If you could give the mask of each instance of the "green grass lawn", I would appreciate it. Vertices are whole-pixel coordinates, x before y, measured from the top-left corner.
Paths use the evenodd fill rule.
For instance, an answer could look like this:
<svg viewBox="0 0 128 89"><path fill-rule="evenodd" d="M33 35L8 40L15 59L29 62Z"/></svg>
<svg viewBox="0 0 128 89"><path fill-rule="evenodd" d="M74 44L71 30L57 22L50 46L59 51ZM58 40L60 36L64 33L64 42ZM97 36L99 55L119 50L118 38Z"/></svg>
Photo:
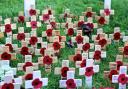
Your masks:
<svg viewBox="0 0 128 89"><path fill-rule="evenodd" d="M73 13L77 15L81 15L81 12L85 11L86 7L90 6L93 7L93 11L96 11L99 15L99 10L104 8L103 0L78 0L80 1L74 0L36 0L36 4L38 9L43 10L47 5L51 5L54 10L55 10L57 15L62 13L63 12L65 8L69 8L71 11ZM117 26L121 27L121 31L125 31L125 32L128 36L128 22L127 24L128 18L128 0L112 0L112 9L116 10L115 11L115 15L111 17L110 24L103 27L105 33L106 32L108 34L112 33L115 26ZM120 44L116 44L112 43L111 45L107 46L107 58L103 60L100 64L100 72L94 75L93 80L93 86L97 88L98 88L101 86L106 87L115 86L116 88L117 89L118 85L113 84L113 85L109 83L110 82L106 79L104 79L103 72L103 71L108 70L109 70L109 62L115 61L116 56L118 53L118 47L123 45L123 43L121 41ZM0 16L3 16L3 18L12 17L17 16L18 12L23 10L23 0L0 0ZM61 66L61 60L67 59L68 58L67 55L75 54L74 53L74 49L69 50L69 48L65 47L67 48L61 49L61 54L59 58L59 60L60 62L53 65L52 68L52 73L45 73L44 71L44 67L40 67L43 76L48 76L49 80L49 82L48 87L44 88L45 89L58 89L60 76L57 76L53 74L54 67ZM21 56L19 54L17 57L18 60L14 61L11 62L11 65L15 67L16 67L18 62L22 62L23 61ZM0 39L0 44L4 44L5 40L4 38L2 39ZM77 73L76 74L76 78L82 78L84 83L84 77L79 77ZM24 73L20 71L19 73L18 71L18 75L22 75ZM37 61L37 57L35 57L34 56L33 61ZM45 30L44 26L43 28L40 28L39 31ZM72 61L71 66L74 66L73 62ZM17 41L14 41L14 43L17 43ZM123 60L126 61L128 60ZM78 73L78 70L77 71Z"/></svg>

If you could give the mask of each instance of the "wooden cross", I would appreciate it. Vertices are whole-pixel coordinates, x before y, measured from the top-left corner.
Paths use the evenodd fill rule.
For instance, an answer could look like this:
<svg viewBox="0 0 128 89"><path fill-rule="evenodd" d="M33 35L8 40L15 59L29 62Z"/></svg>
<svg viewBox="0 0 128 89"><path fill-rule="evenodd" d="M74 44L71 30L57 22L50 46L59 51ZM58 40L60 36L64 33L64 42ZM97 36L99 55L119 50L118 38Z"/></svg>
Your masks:
<svg viewBox="0 0 128 89"><path fill-rule="evenodd" d="M65 18L63 19L69 18L73 18L74 16L70 11L70 9L66 8L68 9L65 9L64 13L60 15L60 18Z"/></svg>
<svg viewBox="0 0 128 89"><path fill-rule="evenodd" d="M64 28L68 28L69 24L70 24L72 23L73 25L72 19L73 18L67 18L66 21L66 23L61 23L61 27ZM71 25L71 26L72 26L72 25Z"/></svg>
<svg viewBox="0 0 128 89"><path fill-rule="evenodd" d="M119 51L123 56L127 58L128 56L128 52L127 54L128 50L127 52L128 46L128 42L125 42L124 47L119 47Z"/></svg>

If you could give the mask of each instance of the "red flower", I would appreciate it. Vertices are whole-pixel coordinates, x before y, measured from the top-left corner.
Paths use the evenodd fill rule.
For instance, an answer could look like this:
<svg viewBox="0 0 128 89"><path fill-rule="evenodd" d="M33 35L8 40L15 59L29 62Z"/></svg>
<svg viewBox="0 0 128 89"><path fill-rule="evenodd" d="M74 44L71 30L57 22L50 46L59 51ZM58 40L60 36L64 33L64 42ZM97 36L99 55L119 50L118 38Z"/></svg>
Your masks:
<svg viewBox="0 0 128 89"><path fill-rule="evenodd" d="M52 58L48 56L44 56L43 61L44 64L51 65L53 61L53 59Z"/></svg>
<svg viewBox="0 0 128 89"><path fill-rule="evenodd" d="M111 70L109 73L108 78L109 76L110 81L112 81L112 76L118 74L118 71L116 70Z"/></svg>
<svg viewBox="0 0 128 89"><path fill-rule="evenodd" d="M92 15L92 12L87 12L86 15L86 17L92 17L93 13Z"/></svg>
<svg viewBox="0 0 128 89"><path fill-rule="evenodd" d="M52 11L50 10L48 10L48 14L51 15L52 15Z"/></svg>
<svg viewBox="0 0 128 89"><path fill-rule="evenodd" d="M82 60L82 63L79 65L82 67L86 67L86 60Z"/></svg>
<svg viewBox="0 0 128 89"><path fill-rule="evenodd" d="M90 44L89 43L85 43L82 48L85 52L86 51L90 49Z"/></svg>
<svg viewBox="0 0 128 89"><path fill-rule="evenodd" d="M101 51L97 50L98 51L95 51L93 59L97 60L101 59Z"/></svg>
<svg viewBox="0 0 128 89"><path fill-rule="evenodd" d="M52 27L52 28L56 28L56 22L50 22L50 23Z"/></svg>
<svg viewBox="0 0 128 89"><path fill-rule="evenodd" d="M82 55L80 54L76 54L73 59L75 61L81 61L82 59Z"/></svg>
<svg viewBox="0 0 128 89"><path fill-rule="evenodd" d="M87 24L92 30L94 27L93 23L87 23Z"/></svg>
<svg viewBox="0 0 128 89"><path fill-rule="evenodd" d="M5 27L5 32L8 33L12 31L11 24L6 24Z"/></svg>
<svg viewBox="0 0 128 89"><path fill-rule="evenodd" d="M19 39L20 41L25 39L25 34L23 33L18 33L17 37L18 41Z"/></svg>
<svg viewBox="0 0 128 89"><path fill-rule="evenodd" d="M69 71L69 68L68 67L64 67L61 69L61 73L62 77L67 77L67 71Z"/></svg>
<svg viewBox="0 0 128 89"><path fill-rule="evenodd" d="M86 70L85 75L88 76L88 77L93 75L94 74L93 67L87 67Z"/></svg>
<svg viewBox="0 0 128 89"><path fill-rule="evenodd" d="M26 47L22 47L21 50L20 54L21 53L23 55L28 55L30 53L28 51L30 50Z"/></svg>
<svg viewBox="0 0 128 89"><path fill-rule="evenodd" d="M32 9L31 8L29 12L30 16L35 15L36 15L36 10Z"/></svg>
<svg viewBox="0 0 128 89"><path fill-rule="evenodd" d="M62 38L63 37L59 36L59 42L61 42Z"/></svg>
<svg viewBox="0 0 128 89"><path fill-rule="evenodd" d="M128 55L128 46L125 46L124 49L123 53L125 54L123 55Z"/></svg>
<svg viewBox="0 0 128 89"><path fill-rule="evenodd" d="M66 82L67 88L76 88L76 85L74 80L72 79L68 79Z"/></svg>
<svg viewBox="0 0 128 89"><path fill-rule="evenodd" d="M105 18L104 17L100 17L98 21L100 25L101 23L101 25L105 24Z"/></svg>
<svg viewBox="0 0 128 89"><path fill-rule="evenodd" d="M68 14L66 12L64 15L64 18L67 18L68 16Z"/></svg>
<svg viewBox="0 0 128 89"><path fill-rule="evenodd" d="M114 32L114 40L118 40L122 37L121 36L120 32L116 32L115 34Z"/></svg>
<svg viewBox="0 0 128 89"><path fill-rule="evenodd" d="M125 74L120 74L118 78L118 82L122 84L123 85L127 83L127 78Z"/></svg>
<svg viewBox="0 0 128 89"><path fill-rule="evenodd" d="M74 32L73 28L69 28L67 34L70 36L74 34Z"/></svg>
<svg viewBox="0 0 128 89"><path fill-rule="evenodd" d="M18 22L24 23L25 19L24 16L19 16L18 18Z"/></svg>
<svg viewBox="0 0 128 89"><path fill-rule="evenodd" d="M78 27L81 27L84 23L84 21L79 21L78 23Z"/></svg>
<svg viewBox="0 0 128 89"><path fill-rule="evenodd" d="M40 50L40 54L44 55L44 51L45 53L46 48L41 48Z"/></svg>
<svg viewBox="0 0 128 89"><path fill-rule="evenodd" d="M14 85L11 83L5 83L3 84L1 89L14 89Z"/></svg>
<svg viewBox="0 0 128 89"><path fill-rule="evenodd" d="M117 70L118 70L121 68L119 67L123 65L123 62L121 61L116 61L117 66Z"/></svg>
<svg viewBox="0 0 128 89"><path fill-rule="evenodd" d="M46 29L46 33L48 37L51 36L52 36L52 32L53 30L52 29L48 29L47 31Z"/></svg>
<svg viewBox="0 0 128 89"><path fill-rule="evenodd" d="M66 22L65 27L68 28L68 23L67 24Z"/></svg>
<svg viewBox="0 0 128 89"><path fill-rule="evenodd" d="M13 50L12 44L7 44L4 46L8 46L9 47L9 51L12 52Z"/></svg>
<svg viewBox="0 0 128 89"><path fill-rule="evenodd" d="M37 22L35 21L31 21L31 23L30 23L32 28L37 28Z"/></svg>
<svg viewBox="0 0 128 89"><path fill-rule="evenodd" d="M5 52L1 54L1 59L4 60L10 60L11 58L11 54L9 54L6 52Z"/></svg>
<svg viewBox="0 0 128 89"><path fill-rule="evenodd" d="M53 45L54 50L59 50L61 46L59 43L60 42L54 42Z"/></svg>
<svg viewBox="0 0 128 89"><path fill-rule="evenodd" d="M33 78L33 74L30 73L25 76L25 80L32 80Z"/></svg>
<svg viewBox="0 0 128 89"><path fill-rule="evenodd" d="M96 40L100 40L100 34L98 34L96 38Z"/></svg>
<svg viewBox="0 0 128 89"><path fill-rule="evenodd" d="M78 44L83 43L83 37L79 35L78 35L75 40L76 40L76 41Z"/></svg>
<svg viewBox="0 0 128 89"><path fill-rule="evenodd" d="M100 40L99 40L98 44L102 46L100 47L104 47L107 43L107 40L106 39L102 39Z"/></svg>
<svg viewBox="0 0 128 89"><path fill-rule="evenodd" d="M31 37L29 41L31 45L35 45L38 41L37 37L33 37L35 36Z"/></svg>
<svg viewBox="0 0 128 89"><path fill-rule="evenodd" d="M26 62L23 66L23 70L26 71L26 68L34 65L30 62Z"/></svg>
<svg viewBox="0 0 128 89"><path fill-rule="evenodd" d="M50 16L49 18L49 14L43 14L42 19L43 17L43 21L45 21L49 20Z"/></svg>
<svg viewBox="0 0 128 89"><path fill-rule="evenodd" d="M40 82L40 79L36 78L38 79L34 79L32 82L32 86L36 89L41 88L43 84L41 80Z"/></svg>
<svg viewBox="0 0 128 89"><path fill-rule="evenodd" d="M109 16L111 12L110 11L109 9L105 9L104 11L107 16Z"/></svg>

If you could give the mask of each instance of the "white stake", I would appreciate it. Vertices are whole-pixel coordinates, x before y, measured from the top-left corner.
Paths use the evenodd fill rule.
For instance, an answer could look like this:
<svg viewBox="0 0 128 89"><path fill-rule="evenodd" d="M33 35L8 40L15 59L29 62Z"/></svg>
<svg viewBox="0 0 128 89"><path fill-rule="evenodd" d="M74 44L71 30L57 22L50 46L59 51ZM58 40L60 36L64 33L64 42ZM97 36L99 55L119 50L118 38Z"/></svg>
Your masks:
<svg viewBox="0 0 128 89"><path fill-rule="evenodd" d="M111 9L111 0L104 0L104 9Z"/></svg>

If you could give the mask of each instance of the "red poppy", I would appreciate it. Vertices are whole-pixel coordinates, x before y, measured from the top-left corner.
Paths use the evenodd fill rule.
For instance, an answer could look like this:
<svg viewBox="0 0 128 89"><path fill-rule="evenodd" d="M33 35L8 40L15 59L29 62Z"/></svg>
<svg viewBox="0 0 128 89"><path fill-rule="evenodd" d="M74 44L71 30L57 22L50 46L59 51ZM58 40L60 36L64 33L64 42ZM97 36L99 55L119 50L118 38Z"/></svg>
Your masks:
<svg viewBox="0 0 128 89"><path fill-rule="evenodd" d="M14 85L11 83L5 83L3 84L1 89L14 89Z"/></svg>
<svg viewBox="0 0 128 89"><path fill-rule="evenodd" d="M52 58L48 56L44 56L43 61L44 64L51 65L53 61L53 59Z"/></svg>
<svg viewBox="0 0 128 89"><path fill-rule="evenodd" d="M20 41L25 39L25 34L23 33L18 33L17 38L17 40L21 40Z"/></svg>
<svg viewBox="0 0 128 89"><path fill-rule="evenodd" d="M107 16L109 16L111 12L110 11L109 9L105 9L104 11Z"/></svg>
<svg viewBox="0 0 128 89"><path fill-rule="evenodd" d="M10 60L11 58L11 54L9 54L6 52L5 52L1 54L1 59L4 60Z"/></svg>
<svg viewBox="0 0 128 89"><path fill-rule="evenodd" d="M104 17L100 17L98 21L100 25L101 23L101 25L105 24L105 18Z"/></svg>
<svg viewBox="0 0 128 89"><path fill-rule="evenodd" d="M98 34L96 38L96 40L100 40L100 34Z"/></svg>
<svg viewBox="0 0 128 89"><path fill-rule="evenodd" d="M23 66L23 70L26 71L26 68L34 65L30 62L26 62Z"/></svg>
<svg viewBox="0 0 128 89"><path fill-rule="evenodd" d="M46 33L48 37L51 36L52 36L52 32L53 30L52 29L48 29L47 31L46 29Z"/></svg>
<svg viewBox="0 0 128 89"><path fill-rule="evenodd" d="M82 67L86 67L86 60L82 60L82 63L79 65Z"/></svg>
<svg viewBox="0 0 128 89"><path fill-rule="evenodd" d="M124 49L123 53L124 55L128 55L128 46L125 46Z"/></svg>
<svg viewBox="0 0 128 89"><path fill-rule="evenodd" d="M56 22L50 22L50 23L52 27L52 28L56 28Z"/></svg>
<svg viewBox="0 0 128 89"><path fill-rule="evenodd" d="M94 55L93 59L97 60L101 59L101 52L102 51L96 50L94 54Z"/></svg>
<svg viewBox="0 0 128 89"><path fill-rule="evenodd" d="M67 71L69 71L69 68L68 67L64 67L61 69L61 73L62 77L67 77Z"/></svg>
<svg viewBox="0 0 128 89"><path fill-rule="evenodd" d="M78 23L78 27L81 27L84 23L84 21L79 21Z"/></svg>
<svg viewBox="0 0 128 89"><path fill-rule="evenodd" d="M25 80L32 80L33 78L33 74L30 73L25 76Z"/></svg>
<svg viewBox="0 0 128 89"><path fill-rule="evenodd" d="M28 50L29 51L28 47L22 47L21 50L20 54L21 53L23 55L28 55L29 54Z"/></svg>
<svg viewBox="0 0 128 89"><path fill-rule="evenodd" d="M82 48L85 52L86 51L90 49L90 44L89 43L85 43Z"/></svg>
<svg viewBox="0 0 128 89"><path fill-rule="evenodd" d="M42 19L43 17L43 21L45 21L49 20L50 16L49 18L49 14L43 14Z"/></svg>
<svg viewBox="0 0 128 89"><path fill-rule="evenodd" d="M50 15L52 15L52 12L49 8L48 13Z"/></svg>
<svg viewBox="0 0 128 89"><path fill-rule="evenodd" d="M25 19L24 16L19 16L18 18L18 22L24 23Z"/></svg>
<svg viewBox="0 0 128 89"><path fill-rule="evenodd" d="M109 76L110 81L112 81L112 76L118 74L118 71L116 70L111 70L109 73L108 78Z"/></svg>
<svg viewBox="0 0 128 89"><path fill-rule="evenodd" d="M31 45L35 45L38 41L37 37L32 36L29 41L29 42Z"/></svg>
<svg viewBox="0 0 128 89"><path fill-rule="evenodd" d="M31 21L31 23L30 23L32 28L37 28L37 22L35 21Z"/></svg>
<svg viewBox="0 0 128 89"><path fill-rule="evenodd" d="M59 43L60 42L54 42L53 45L54 50L59 50L61 46Z"/></svg>
<svg viewBox="0 0 128 89"><path fill-rule="evenodd" d="M82 55L80 54L76 54L73 59L75 61L81 61L82 59Z"/></svg>
<svg viewBox="0 0 128 89"><path fill-rule="evenodd" d="M68 28L68 23L67 24L66 22L65 27Z"/></svg>
<svg viewBox="0 0 128 89"><path fill-rule="evenodd" d="M73 28L69 28L67 34L70 36L74 34L74 32Z"/></svg>
<svg viewBox="0 0 128 89"><path fill-rule="evenodd" d="M92 17L93 13L91 12L87 12L86 15L86 17Z"/></svg>
<svg viewBox="0 0 128 89"><path fill-rule="evenodd" d="M92 30L94 27L93 23L87 23L87 27L88 25Z"/></svg>
<svg viewBox="0 0 128 89"><path fill-rule="evenodd" d="M127 78L125 74L120 74L118 78L118 82L122 84L123 85L127 83Z"/></svg>
<svg viewBox="0 0 128 89"><path fill-rule="evenodd" d="M117 70L118 70L121 68L119 67L123 65L123 62L121 61L116 61L117 66Z"/></svg>
<svg viewBox="0 0 128 89"><path fill-rule="evenodd" d="M30 9L29 12L30 16L36 15L36 10L32 9Z"/></svg>
<svg viewBox="0 0 128 89"><path fill-rule="evenodd" d="M98 44L102 46L100 47L104 47L107 43L107 40L106 39L102 39L100 40L99 40Z"/></svg>
<svg viewBox="0 0 128 89"><path fill-rule="evenodd" d="M36 89L41 88L43 84L42 80L41 82L40 79L36 78L38 79L34 79L32 82L32 86Z"/></svg>
<svg viewBox="0 0 128 89"><path fill-rule="evenodd" d="M61 42L62 38L63 37L59 36L59 42Z"/></svg>
<svg viewBox="0 0 128 89"><path fill-rule="evenodd" d="M88 76L88 77L93 75L94 74L93 67L87 67L86 70L85 75Z"/></svg>
<svg viewBox="0 0 128 89"><path fill-rule="evenodd" d="M76 88L76 85L74 79L68 79L66 82L67 88Z"/></svg>
<svg viewBox="0 0 128 89"><path fill-rule="evenodd" d="M116 32L115 34L114 32L114 40L118 40L122 37L121 36L120 32Z"/></svg>
<svg viewBox="0 0 128 89"><path fill-rule="evenodd" d="M67 18L68 16L68 14L66 12L64 15L64 18Z"/></svg>
<svg viewBox="0 0 128 89"><path fill-rule="evenodd" d="M12 31L11 24L6 24L5 27L5 32L8 33Z"/></svg>
<svg viewBox="0 0 128 89"><path fill-rule="evenodd" d="M46 48L41 48L40 50L40 54L43 55L44 55Z"/></svg>
<svg viewBox="0 0 128 89"><path fill-rule="evenodd" d="M83 37L79 35L75 37L77 38L75 39L78 44L83 43Z"/></svg>
<svg viewBox="0 0 128 89"><path fill-rule="evenodd" d="M7 44L4 46L8 46L9 47L9 51L12 52L13 50L12 44Z"/></svg>

